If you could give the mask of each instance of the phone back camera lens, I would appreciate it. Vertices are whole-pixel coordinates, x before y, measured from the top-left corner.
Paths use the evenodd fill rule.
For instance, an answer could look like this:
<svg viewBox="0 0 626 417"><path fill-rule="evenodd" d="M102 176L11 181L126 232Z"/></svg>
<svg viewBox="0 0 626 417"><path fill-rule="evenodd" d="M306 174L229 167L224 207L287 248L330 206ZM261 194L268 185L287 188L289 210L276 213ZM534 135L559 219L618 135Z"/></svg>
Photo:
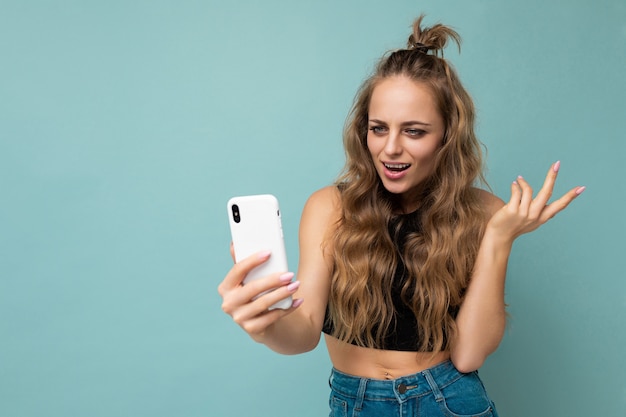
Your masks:
<svg viewBox="0 0 626 417"><path fill-rule="evenodd" d="M231 206L232 216L233 214L233 219L235 223L239 223L241 221L239 209L238 205L235 204Z"/></svg>

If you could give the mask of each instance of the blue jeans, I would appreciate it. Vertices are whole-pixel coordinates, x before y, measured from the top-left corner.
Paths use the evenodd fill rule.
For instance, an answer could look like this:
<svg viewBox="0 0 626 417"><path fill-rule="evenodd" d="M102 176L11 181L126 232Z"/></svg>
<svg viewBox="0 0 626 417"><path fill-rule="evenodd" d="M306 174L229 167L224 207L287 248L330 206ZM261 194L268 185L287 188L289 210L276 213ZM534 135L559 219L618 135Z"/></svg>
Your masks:
<svg viewBox="0 0 626 417"><path fill-rule="evenodd" d="M348 375L333 369L329 380L331 391L329 403L331 411L329 417L457 417L461 416L484 417L498 417L495 406L488 396L477 372L465 374L459 372L449 360L433 367L418 373L393 380L383 380L364 378Z"/></svg>

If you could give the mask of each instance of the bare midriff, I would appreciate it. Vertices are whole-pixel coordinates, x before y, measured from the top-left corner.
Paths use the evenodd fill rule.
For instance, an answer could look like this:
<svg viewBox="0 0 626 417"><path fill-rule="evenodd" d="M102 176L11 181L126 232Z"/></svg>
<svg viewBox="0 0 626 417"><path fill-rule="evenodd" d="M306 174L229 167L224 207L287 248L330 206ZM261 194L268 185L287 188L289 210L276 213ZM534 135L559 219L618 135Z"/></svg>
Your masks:
<svg viewBox="0 0 626 417"><path fill-rule="evenodd" d="M383 350L361 347L346 343L328 335L324 335L331 362L337 370L350 375L375 379L395 379L400 377L417 373L441 363L451 358L449 352L414 352Z"/></svg>

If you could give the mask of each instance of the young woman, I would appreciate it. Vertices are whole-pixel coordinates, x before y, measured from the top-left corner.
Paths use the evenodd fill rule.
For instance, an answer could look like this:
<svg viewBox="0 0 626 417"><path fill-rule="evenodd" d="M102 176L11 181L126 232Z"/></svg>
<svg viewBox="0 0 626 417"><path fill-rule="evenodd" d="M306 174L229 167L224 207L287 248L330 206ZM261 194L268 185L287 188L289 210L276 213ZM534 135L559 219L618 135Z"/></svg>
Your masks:
<svg viewBox="0 0 626 417"><path fill-rule="evenodd" d="M282 354L298 354L316 348L323 331L333 368L331 376L331 416L494 416L498 415L476 372L501 341L505 327L504 287L507 262L515 238L540 226L563 209L585 189L578 186L548 205L560 165L558 161L550 167L542 188L534 198L530 185L520 176L512 184L508 203L474 186L483 179L480 146L474 131L474 106L457 75L443 57L443 50L449 40L460 44L459 34L442 24L422 29L422 17L416 20L407 47L384 56L373 75L360 88L343 136L347 157L346 168L335 185L316 191L305 204L300 227L300 259L297 281L292 281L293 273L275 274L243 286L242 282L249 271L267 260L272 254L263 252L235 264L219 287L224 310L255 340ZM289 310L268 310L269 306L291 294L296 298ZM275 291L255 297L271 288Z"/></svg>

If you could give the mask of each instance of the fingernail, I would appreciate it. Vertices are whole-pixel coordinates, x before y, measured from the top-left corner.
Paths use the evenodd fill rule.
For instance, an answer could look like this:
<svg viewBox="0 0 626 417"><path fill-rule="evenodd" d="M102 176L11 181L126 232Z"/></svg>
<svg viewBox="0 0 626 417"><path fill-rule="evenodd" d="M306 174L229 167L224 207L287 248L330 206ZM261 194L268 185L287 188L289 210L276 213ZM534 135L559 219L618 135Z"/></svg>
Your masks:
<svg viewBox="0 0 626 417"><path fill-rule="evenodd" d="M559 171L560 165L560 161L558 161L554 164L553 169L553 170L555 173Z"/></svg>
<svg viewBox="0 0 626 417"><path fill-rule="evenodd" d="M522 179L523 181L523 177L520 175L519 174L517 178L518 180Z"/></svg>
<svg viewBox="0 0 626 417"><path fill-rule="evenodd" d="M583 192L585 191L586 187L587 186L580 186L582 187L578 187L576 191L575 191L577 195L579 195Z"/></svg>
<svg viewBox="0 0 626 417"><path fill-rule="evenodd" d="M270 251L263 251L259 252L258 255L257 255L259 259L264 259L269 257L271 253Z"/></svg>
<svg viewBox="0 0 626 417"><path fill-rule="evenodd" d="M295 281L287 286L287 290L291 292L292 292L298 289L300 285L300 283L299 281Z"/></svg>
<svg viewBox="0 0 626 417"><path fill-rule="evenodd" d="M279 280L284 283L290 282L294 276L294 274L293 272L289 272L284 274L279 277Z"/></svg>
<svg viewBox="0 0 626 417"><path fill-rule="evenodd" d="M291 307L294 308L296 308L300 306L305 301L301 298L299 299L295 299L292 303Z"/></svg>

